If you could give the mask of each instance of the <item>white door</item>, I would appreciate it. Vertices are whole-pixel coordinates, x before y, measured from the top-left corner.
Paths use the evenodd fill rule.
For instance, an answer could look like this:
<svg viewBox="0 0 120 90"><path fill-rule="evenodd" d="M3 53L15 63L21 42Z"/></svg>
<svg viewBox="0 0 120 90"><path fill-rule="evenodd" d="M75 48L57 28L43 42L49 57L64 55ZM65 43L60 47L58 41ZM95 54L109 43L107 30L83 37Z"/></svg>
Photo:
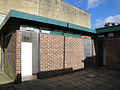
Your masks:
<svg viewBox="0 0 120 90"><path fill-rule="evenodd" d="M31 80L32 72L32 43L28 42L22 42L21 45L21 71L22 77L22 81Z"/></svg>

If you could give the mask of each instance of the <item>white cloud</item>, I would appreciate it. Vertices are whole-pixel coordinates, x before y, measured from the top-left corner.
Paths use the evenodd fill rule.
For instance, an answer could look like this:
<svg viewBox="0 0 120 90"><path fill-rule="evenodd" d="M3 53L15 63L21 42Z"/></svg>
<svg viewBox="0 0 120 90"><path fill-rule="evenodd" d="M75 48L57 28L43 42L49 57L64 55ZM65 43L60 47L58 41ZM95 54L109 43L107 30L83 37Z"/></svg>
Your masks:
<svg viewBox="0 0 120 90"><path fill-rule="evenodd" d="M88 0L87 6L88 4L88 9L97 7L99 5L102 3L103 3L107 0Z"/></svg>
<svg viewBox="0 0 120 90"><path fill-rule="evenodd" d="M96 24L94 25L98 26L102 26L106 23L108 22L115 23L120 23L120 13L119 15L111 16L108 17L103 19L103 18L98 19L96 20Z"/></svg>

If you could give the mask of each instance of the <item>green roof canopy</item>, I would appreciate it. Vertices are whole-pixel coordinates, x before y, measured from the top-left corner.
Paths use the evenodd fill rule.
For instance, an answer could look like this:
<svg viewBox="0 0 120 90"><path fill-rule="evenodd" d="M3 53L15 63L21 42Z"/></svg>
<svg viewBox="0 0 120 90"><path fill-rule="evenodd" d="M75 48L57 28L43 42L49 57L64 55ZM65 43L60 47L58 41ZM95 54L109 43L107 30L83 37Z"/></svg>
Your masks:
<svg viewBox="0 0 120 90"><path fill-rule="evenodd" d="M116 31L120 31L120 25L115 25L117 26L113 26L101 28L96 29L96 33L99 33L97 34L102 33L106 33Z"/></svg>
<svg viewBox="0 0 120 90"><path fill-rule="evenodd" d="M120 25L114 26L109 27L99 28L95 30L96 29L92 29L77 25L66 22L61 21L57 20L44 17L35 15L22 12L14 10L11 10L5 19L0 26L0 29L4 28L3 27L7 22L10 18L15 18L27 20L33 21L37 22L44 23L52 25L60 26L64 28L65 27L66 28L82 31L88 33L98 34L102 33L106 33L115 31L119 31L120 29Z"/></svg>
<svg viewBox="0 0 120 90"><path fill-rule="evenodd" d="M61 21L57 20L44 17L35 15L22 12L13 10L11 10L5 19L0 26L0 29L2 29L2 28L9 19L10 18L12 17L22 19L34 21L48 24L55 25L59 26L73 29L82 31L91 33L95 33L97 32L93 29L88 28L80 26L66 22Z"/></svg>

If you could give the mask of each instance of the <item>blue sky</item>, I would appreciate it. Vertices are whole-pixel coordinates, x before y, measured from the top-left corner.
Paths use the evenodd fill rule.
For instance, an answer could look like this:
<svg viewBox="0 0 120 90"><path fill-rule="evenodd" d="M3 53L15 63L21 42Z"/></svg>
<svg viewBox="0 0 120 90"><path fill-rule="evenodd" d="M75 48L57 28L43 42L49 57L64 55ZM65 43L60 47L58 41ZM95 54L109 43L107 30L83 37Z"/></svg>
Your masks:
<svg viewBox="0 0 120 90"><path fill-rule="evenodd" d="M97 28L102 27L105 25L103 24L107 22L111 22L114 23L112 22L119 23L120 23L120 0L63 0L73 5L82 9L91 13L91 27L93 28Z"/></svg>

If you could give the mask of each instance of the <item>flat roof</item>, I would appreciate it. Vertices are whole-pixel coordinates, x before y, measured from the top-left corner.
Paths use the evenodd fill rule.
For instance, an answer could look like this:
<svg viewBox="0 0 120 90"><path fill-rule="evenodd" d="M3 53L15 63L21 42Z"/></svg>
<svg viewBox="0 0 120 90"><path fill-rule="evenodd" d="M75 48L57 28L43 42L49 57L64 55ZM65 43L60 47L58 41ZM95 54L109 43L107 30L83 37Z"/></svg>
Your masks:
<svg viewBox="0 0 120 90"><path fill-rule="evenodd" d="M92 33L96 33L96 30L92 29L77 25L66 22L61 21L57 20L44 17L31 14L29 14L27 13L14 10L11 10L5 19L0 26L0 29L4 28L3 27L7 22L10 18L15 18L27 20L32 21L44 23L48 24L53 25L64 27L76 30L83 31L87 33L87 32Z"/></svg>
<svg viewBox="0 0 120 90"><path fill-rule="evenodd" d="M101 33L107 33L116 31L120 31L120 25L114 25L116 26L111 26L107 27L99 28L96 29L96 33L100 34Z"/></svg>

